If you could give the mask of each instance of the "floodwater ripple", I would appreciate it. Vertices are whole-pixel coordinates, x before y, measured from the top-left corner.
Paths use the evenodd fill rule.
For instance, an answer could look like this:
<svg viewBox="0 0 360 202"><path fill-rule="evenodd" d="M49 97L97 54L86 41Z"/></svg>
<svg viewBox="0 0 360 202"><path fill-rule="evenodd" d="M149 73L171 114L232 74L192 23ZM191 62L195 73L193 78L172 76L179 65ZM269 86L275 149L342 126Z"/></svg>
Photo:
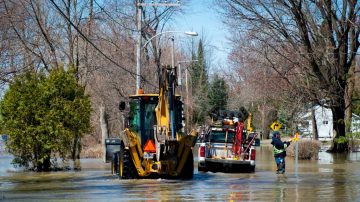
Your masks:
<svg viewBox="0 0 360 202"><path fill-rule="evenodd" d="M360 201L360 176L359 172L360 166L360 154L354 153L339 155L334 155L324 152L319 152L319 160L313 160L307 161L299 160L298 173L295 174L294 159L287 157L287 173L283 175L275 175L275 165L272 155L271 148L265 148L259 147L257 153L257 165L255 173L227 174L223 173L199 172L195 169L194 179L185 181L160 179L128 180L120 180L110 174L109 164L105 164L97 159L81 159L82 171L74 171L41 173L25 172L15 169L11 165L11 155L0 155L0 200L9 201L111 201L152 201L163 200L218 201L312 201Z"/></svg>

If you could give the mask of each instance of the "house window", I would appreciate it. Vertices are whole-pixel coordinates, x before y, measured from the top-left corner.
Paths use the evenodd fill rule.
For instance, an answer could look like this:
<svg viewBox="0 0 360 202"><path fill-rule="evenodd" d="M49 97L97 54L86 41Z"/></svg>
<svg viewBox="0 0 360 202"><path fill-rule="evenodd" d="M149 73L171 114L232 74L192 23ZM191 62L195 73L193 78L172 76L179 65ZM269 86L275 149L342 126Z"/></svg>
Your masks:
<svg viewBox="0 0 360 202"><path fill-rule="evenodd" d="M323 124L328 124L328 121L323 121Z"/></svg>

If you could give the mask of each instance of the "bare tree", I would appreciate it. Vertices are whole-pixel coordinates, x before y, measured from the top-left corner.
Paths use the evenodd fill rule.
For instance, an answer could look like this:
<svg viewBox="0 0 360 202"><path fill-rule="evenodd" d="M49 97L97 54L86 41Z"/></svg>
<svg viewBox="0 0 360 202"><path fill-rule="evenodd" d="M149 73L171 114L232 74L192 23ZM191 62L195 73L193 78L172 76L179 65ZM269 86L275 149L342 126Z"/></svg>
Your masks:
<svg viewBox="0 0 360 202"><path fill-rule="evenodd" d="M11 80L13 75L26 70L37 71L48 71L61 65L67 66L72 65L77 70L75 75L79 82L85 86L87 93L91 95L92 105L94 110L92 117L93 133L87 136L85 140L77 139L73 141L73 158L76 159L80 157L81 142L87 145L101 144L101 132L99 120L99 108L104 104L109 133L115 137L123 127L120 118L120 113L117 106L120 100L126 100L129 94L133 94L135 87L135 70L136 18L134 1L122 0L103 1L97 0L0 0L0 52L1 65L0 72L0 85L5 85ZM151 72L151 74L143 74L144 87L150 91L155 91L157 87L157 73L156 68L170 56L170 49L164 37L150 42L144 55L143 62L144 72ZM147 7L144 12L142 35L145 40L166 29L175 13L180 12L180 8L154 7ZM180 51L175 55L181 55Z"/></svg>
<svg viewBox="0 0 360 202"><path fill-rule="evenodd" d="M360 9L359 2L355 0L331 1L320 1L287 0L269 1L259 0L253 1L239 0L218 1L222 13L230 19L225 22L237 29L248 33L251 32L253 40L261 44L264 50L270 49L272 53L276 53L277 58L270 58L266 51L261 52L271 67L280 77L291 85L293 91L306 92L309 101L328 107L333 111L333 125L336 132L336 137L345 136L345 123L350 122L345 120L345 111L351 107L352 84L355 56L360 44L359 39L360 28L359 15ZM335 144L334 150L343 151L347 146L340 144ZM275 63L280 58L285 61L282 65Z"/></svg>

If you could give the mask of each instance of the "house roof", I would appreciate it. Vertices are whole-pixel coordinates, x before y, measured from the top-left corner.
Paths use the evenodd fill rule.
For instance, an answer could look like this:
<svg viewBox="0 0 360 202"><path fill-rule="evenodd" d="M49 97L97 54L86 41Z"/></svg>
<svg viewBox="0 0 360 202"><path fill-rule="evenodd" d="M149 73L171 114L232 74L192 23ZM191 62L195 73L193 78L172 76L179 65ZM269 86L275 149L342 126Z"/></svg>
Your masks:
<svg viewBox="0 0 360 202"><path fill-rule="evenodd" d="M352 114L352 119L360 120L360 116L353 113Z"/></svg>
<svg viewBox="0 0 360 202"><path fill-rule="evenodd" d="M309 111L311 109L307 109L308 111L306 112L304 112L298 117L302 120L306 120L311 119L312 113L311 115L311 111ZM352 113L352 119L355 120L360 120L360 116L356 114ZM317 105L313 107L319 108L322 106Z"/></svg>

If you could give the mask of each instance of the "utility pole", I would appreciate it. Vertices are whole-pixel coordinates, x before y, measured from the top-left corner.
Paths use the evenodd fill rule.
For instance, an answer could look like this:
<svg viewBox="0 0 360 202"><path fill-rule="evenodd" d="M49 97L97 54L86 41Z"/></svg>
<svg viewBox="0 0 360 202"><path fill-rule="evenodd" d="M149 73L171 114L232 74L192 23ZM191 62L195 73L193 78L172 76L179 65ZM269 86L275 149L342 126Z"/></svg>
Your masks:
<svg viewBox="0 0 360 202"><path fill-rule="evenodd" d="M136 94L138 94L141 87L141 53L142 35L142 5L141 7L142 0L137 0L137 26L138 36L136 47Z"/></svg>
<svg viewBox="0 0 360 202"><path fill-rule="evenodd" d="M136 94L138 94L138 92L141 87L141 58L142 38L142 17L143 7L151 7L164 6L169 7L180 6L180 5L179 1L176 1L176 3L167 2L163 3L154 3L154 1L150 2L152 3L147 3L143 0L136 0L137 16L137 29L138 35L136 47Z"/></svg>
<svg viewBox="0 0 360 202"><path fill-rule="evenodd" d="M185 129L186 134L189 133L189 96L188 79L188 68L186 68L184 69L185 73L185 86L186 90L185 95L186 93L185 108L185 123L186 131ZM183 99L184 95L182 83L182 74L181 63L187 63L198 62L198 60L188 60L186 61L178 61L178 69L179 67L178 74L178 86L181 86L181 96Z"/></svg>
<svg viewBox="0 0 360 202"><path fill-rule="evenodd" d="M189 131L190 127L188 126L190 126L189 113L189 95L188 78L188 69L187 67L185 71L185 75L186 91L186 106L185 110L186 108L185 116L186 124L185 122L186 126L186 133L187 133L191 132Z"/></svg>
<svg viewBox="0 0 360 202"><path fill-rule="evenodd" d="M175 70L175 52L174 48L175 50L174 40L174 36L171 37L172 45L172 51L171 58L172 68L174 72Z"/></svg>

